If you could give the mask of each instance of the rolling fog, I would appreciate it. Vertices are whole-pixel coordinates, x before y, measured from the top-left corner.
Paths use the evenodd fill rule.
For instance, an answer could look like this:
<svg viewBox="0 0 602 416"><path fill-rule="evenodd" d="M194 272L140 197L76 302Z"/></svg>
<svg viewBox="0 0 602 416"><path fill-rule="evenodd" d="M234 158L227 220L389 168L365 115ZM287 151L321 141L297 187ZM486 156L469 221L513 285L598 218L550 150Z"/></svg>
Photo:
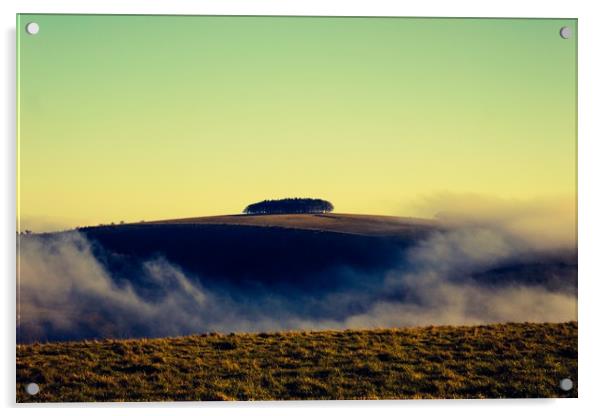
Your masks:
<svg viewBox="0 0 602 416"><path fill-rule="evenodd" d="M99 338L157 337L216 331L221 332L367 328L449 324L453 325L516 321L557 322L577 319L576 276L576 241L570 218L563 224L555 213L563 210L564 204L549 204L550 215L527 206L485 209L483 200L478 208L486 215L456 215L453 207L466 214L466 203L445 203L438 199L436 204L450 208L438 215L450 226L399 246L395 255L381 267L361 267L352 263L321 264L312 271L304 270L302 278L283 272L277 278L285 284L274 285L274 276L269 281L251 277L229 279L199 274L158 253L134 257L112 252L84 233L75 231L45 235L22 236L19 243L18 342ZM117 256L120 261L111 265L105 259ZM136 262L136 267L124 267L130 262Z"/></svg>

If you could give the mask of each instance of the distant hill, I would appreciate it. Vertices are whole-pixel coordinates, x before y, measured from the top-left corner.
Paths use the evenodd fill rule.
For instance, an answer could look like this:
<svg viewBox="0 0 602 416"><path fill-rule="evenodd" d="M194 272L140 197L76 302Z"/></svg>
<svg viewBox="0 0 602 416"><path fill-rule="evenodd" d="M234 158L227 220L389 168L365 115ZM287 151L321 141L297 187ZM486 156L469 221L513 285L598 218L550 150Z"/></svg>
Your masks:
<svg viewBox="0 0 602 416"><path fill-rule="evenodd" d="M282 291L299 290L303 292L336 288L345 284L343 275L334 272L342 269L351 270L380 279L383 272L399 264L403 250L436 229L436 223L426 220L381 216L342 214L291 214L287 215L232 215L164 220L141 223L83 228L79 229L94 243L96 257L119 279L132 280L131 276L140 276L139 268L145 259L161 256L195 276L202 276L205 285L229 283L242 284L267 284L277 292L282 285Z"/></svg>
<svg viewBox="0 0 602 416"><path fill-rule="evenodd" d="M286 215L231 215L161 220L142 223L82 228L82 232L93 242L95 255L117 280L128 280L141 289L152 286L152 282L137 281L143 274L142 265L145 260L160 256L195 276L201 277L205 286L214 287L227 283L248 291L259 285L266 285L275 293L323 293L340 289L348 285L349 271L362 276L364 283L378 285L392 268L403 267L408 248L427 238L434 232L445 229L435 221L413 218L351 214L290 214ZM512 259L511 263L494 265L474 275L479 282L493 287L510 283L525 284L542 284L550 289L576 291L577 283L576 252Z"/></svg>

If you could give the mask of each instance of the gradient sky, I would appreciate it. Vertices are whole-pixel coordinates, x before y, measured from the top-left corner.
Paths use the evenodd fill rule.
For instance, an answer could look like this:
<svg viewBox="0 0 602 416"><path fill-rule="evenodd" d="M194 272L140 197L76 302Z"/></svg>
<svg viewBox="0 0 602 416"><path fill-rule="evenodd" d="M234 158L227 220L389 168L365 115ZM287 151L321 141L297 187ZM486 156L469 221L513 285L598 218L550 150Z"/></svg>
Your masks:
<svg viewBox="0 0 602 416"><path fill-rule="evenodd" d="M418 198L443 192L485 194L503 198L531 198L576 194L576 20L535 19L472 19L249 17L20 15L18 19L18 214L21 228L37 231L102 223L238 213L249 203L268 198L302 196L326 198L334 203L336 211L374 214L415 215L409 207ZM41 26L36 36L25 34L25 25L32 20ZM572 27L574 37L565 41L558 35L561 26Z"/></svg>

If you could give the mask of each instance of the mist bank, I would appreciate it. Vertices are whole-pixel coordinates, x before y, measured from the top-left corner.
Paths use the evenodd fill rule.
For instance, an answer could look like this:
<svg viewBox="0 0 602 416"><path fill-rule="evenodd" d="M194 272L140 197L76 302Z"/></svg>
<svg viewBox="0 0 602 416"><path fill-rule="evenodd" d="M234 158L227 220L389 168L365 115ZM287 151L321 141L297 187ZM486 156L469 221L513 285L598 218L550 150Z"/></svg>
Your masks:
<svg viewBox="0 0 602 416"><path fill-rule="evenodd" d="M557 322L577 319L577 249L565 246L535 244L517 233L482 223L457 223L448 228L433 230L410 239L368 239L336 233L275 229L252 230L248 227L225 230L183 226L173 235L162 232L151 238L150 228L128 242L124 235L105 237L77 231L53 234L21 236L19 244L19 292L18 341L172 336L211 331L226 332L390 327L449 324L472 324L513 321ZM246 233L254 238L235 238L227 232ZM190 245L183 255L178 244ZM189 238L176 238L181 231Z"/></svg>
<svg viewBox="0 0 602 416"><path fill-rule="evenodd" d="M415 201L413 205L417 211L428 217L434 217L447 227L478 227L490 229L512 236L517 242L534 250L569 250L573 251L577 249L577 192L571 194L540 196L529 198L505 198L489 195L466 193L443 192L429 195Z"/></svg>

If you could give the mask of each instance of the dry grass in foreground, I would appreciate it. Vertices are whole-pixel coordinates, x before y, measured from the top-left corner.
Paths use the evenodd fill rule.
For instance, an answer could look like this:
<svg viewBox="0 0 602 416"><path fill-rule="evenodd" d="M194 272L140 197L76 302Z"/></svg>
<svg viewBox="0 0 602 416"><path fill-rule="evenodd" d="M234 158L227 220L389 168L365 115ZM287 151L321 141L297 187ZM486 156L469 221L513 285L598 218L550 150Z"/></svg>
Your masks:
<svg viewBox="0 0 602 416"><path fill-rule="evenodd" d="M504 324L480 326L435 327L384 330L300 332L220 335L216 334L157 339L89 341L64 343L38 343L17 346L17 402L228 400L361 399L476 398L577 397L577 322L558 324ZM38 396L28 396L24 389L28 382L36 382L41 387ZM575 385L572 391L564 392L558 387L561 378L571 378Z"/></svg>

